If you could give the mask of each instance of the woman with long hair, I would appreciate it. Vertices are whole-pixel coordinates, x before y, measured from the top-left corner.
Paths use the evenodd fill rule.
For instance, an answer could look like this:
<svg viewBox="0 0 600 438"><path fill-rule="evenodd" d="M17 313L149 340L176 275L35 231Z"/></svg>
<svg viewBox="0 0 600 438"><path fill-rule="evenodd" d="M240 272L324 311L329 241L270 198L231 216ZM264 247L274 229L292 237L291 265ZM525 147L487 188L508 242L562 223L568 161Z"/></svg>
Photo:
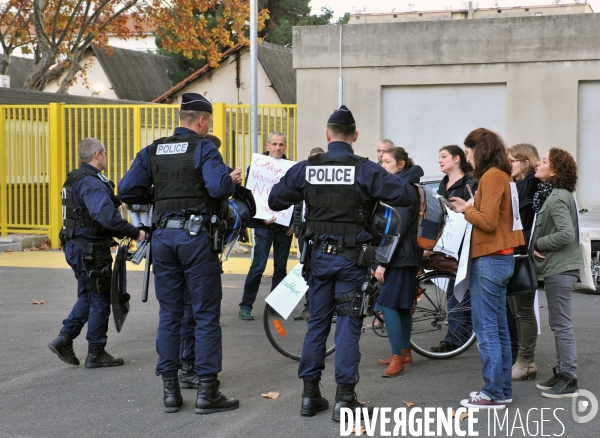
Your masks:
<svg viewBox="0 0 600 438"><path fill-rule="evenodd" d="M471 174L472 167L467 161L463 150L458 145L448 145L440 148L438 162L441 170L445 175L438 188L438 195L449 200L453 197L459 197L466 201L471 197L469 190L476 191L477 183ZM471 337L472 331L471 314L469 310L452 311L459 303L452 292L454 282L452 281L447 292L447 312L452 315L448 319L448 330L447 334L440 344L430 349L435 352L447 352L452 351L464 344ZM470 296L466 296L462 308L470 308Z"/></svg>
<svg viewBox="0 0 600 438"><path fill-rule="evenodd" d="M532 291L531 293L507 296L510 312L508 318L513 356L512 381L535 379L537 372L534 356L537 339L537 323L534 306L536 291ZM538 152L534 145L522 143L508 148L508 156L512 171L512 177L515 182L519 198L519 212L523 228L525 246L515 249L516 253L526 254L534 217L533 204L533 197L539 182L535 176L535 167L539 159ZM514 322L516 334L514 334L511 325L511 318Z"/></svg>
<svg viewBox="0 0 600 438"><path fill-rule="evenodd" d="M378 364L388 366L382 373L382 377L394 377L400 375L404 370L404 364L412 365L410 338L412 327L412 311L416 290L416 278L418 269L422 261L422 253L417 244L417 222L419 211L419 200L416 186L413 192L414 196L410 207L394 207L401 217L400 240L389 263L380 263L376 269L374 274L380 284L380 292L377 303L383 315L391 348L391 356L386 359L379 359ZM422 168L415 164L403 147L393 147L383 152L382 165L389 173L395 174L411 183L418 183L423 173Z"/></svg>
<svg viewBox="0 0 600 438"><path fill-rule="evenodd" d="M577 354L571 315L571 290L578 279L579 269L584 267L583 256L579 243L579 228L577 207L573 194L577 181L577 166L572 156L562 149L552 148L537 164L535 176L541 181L533 199L533 207L536 214L529 251L532 255L536 273L544 278L546 296L548 307L550 327L554 333L557 360L553 372L553 376L544 382L537 384L537 388L543 390L542 396L552 398L576 397L578 391L576 370L577 366Z"/></svg>
<svg viewBox="0 0 600 438"><path fill-rule="evenodd" d="M513 273L514 265L514 248L524 244L523 232L513 230L513 218L510 183L512 183L511 170L506 149L499 135L485 128L479 128L469 133L465 140L465 152L468 160L474 168L474 176L479 183L474 199L467 201L455 196L451 199L455 212L464 212L465 218L472 226L470 249L471 266L470 273L470 287L472 307L472 321L478 339L479 351L482 360L484 385L481 390L471 392L469 398L461 400L462 407L504 409L507 403L512 402L512 356L506 316L506 292L508 282Z"/></svg>

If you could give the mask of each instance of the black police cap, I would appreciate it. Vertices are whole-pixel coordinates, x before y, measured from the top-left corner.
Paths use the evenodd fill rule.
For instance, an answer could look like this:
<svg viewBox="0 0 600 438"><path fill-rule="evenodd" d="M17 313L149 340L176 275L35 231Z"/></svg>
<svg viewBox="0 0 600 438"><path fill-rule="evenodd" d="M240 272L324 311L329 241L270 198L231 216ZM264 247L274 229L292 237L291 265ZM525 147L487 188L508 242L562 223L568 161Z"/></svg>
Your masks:
<svg viewBox="0 0 600 438"><path fill-rule="evenodd" d="M182 95L182 100L180 110L203 111L208 112L212 114L212 104L203 96L199 94L195 93L186 93Z"/></svg>
<svg viewBox="0 0 600 438"><path fill-rule="evenodd" d="M336 124L341 125L352 125L356 123L351 112L345 105L340 105L339 109L335 110L328 120L328 123Z"/></svg>

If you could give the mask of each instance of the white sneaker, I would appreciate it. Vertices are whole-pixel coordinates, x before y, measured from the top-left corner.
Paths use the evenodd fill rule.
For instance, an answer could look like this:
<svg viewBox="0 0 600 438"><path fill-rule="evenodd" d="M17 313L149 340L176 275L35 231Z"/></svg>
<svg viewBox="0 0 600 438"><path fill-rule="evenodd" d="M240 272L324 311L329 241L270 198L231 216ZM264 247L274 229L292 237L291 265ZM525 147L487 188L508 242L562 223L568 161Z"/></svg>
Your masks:
<svg viewBox="0 0 600 438"><path fill-rule="evenodd" d="M493 401L488 398L483 394L479 392L475 392L469 399L465 399L461 400L461 405L468 408L498 409L505 409L506 405L502 402L497 401Z"/></svg>
<svg viewBox="0 0 600 438"><path fill-rule="evenodd" d="M497 401L501 403L509 404L513 402L513 400L511 397L510 399L500 400ZM470 397L472 398L478 395L479 393L478 391L474 391L470 393Z"/></svg>

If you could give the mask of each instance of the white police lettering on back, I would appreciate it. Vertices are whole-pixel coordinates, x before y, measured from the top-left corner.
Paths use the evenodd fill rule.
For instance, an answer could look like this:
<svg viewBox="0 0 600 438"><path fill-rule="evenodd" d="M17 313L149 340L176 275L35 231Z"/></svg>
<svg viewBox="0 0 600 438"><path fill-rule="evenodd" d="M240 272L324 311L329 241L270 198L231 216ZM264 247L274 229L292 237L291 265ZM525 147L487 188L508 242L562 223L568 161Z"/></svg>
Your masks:
<svg viewBox="0 0 600 438"><path fill-rule="evenodd" d="M306 166L306 181L311 184L335 184L350 185L355 183L355 166Z"/></svg>
<svg viewBox="0 0 600 438"><path fill-rule="evenodd" d="M156 153L158 155L177 154L181 154L186 152L188 147L188 142L184 142L182 143L176 143L164 144L158 145Z"/></svg>

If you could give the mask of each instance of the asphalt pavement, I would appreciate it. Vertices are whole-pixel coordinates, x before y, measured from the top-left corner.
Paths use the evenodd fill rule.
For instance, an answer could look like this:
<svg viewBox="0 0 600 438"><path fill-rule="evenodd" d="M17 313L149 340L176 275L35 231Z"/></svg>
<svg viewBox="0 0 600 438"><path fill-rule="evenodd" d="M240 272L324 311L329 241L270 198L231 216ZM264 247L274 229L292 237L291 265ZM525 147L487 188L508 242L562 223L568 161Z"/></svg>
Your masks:
<svg viewBox="0 0 600 438"><path fill-rule="evenodd" d="M195 390L183 390L184 404L179 413L167 414L163 412L161 379L155 375L155 338L158 319L158 305L151 290L149 302L141 303L141 271L129 271L129 291L132 295L132 309L121 333L117 333L111 318L107 351L125 359L125 366L103 369L90 369L63 364L46 346L58 333L75 300L75 282L72 272L64 266L39 261L58 256L37 253L17 266L10 254L0 254L0 437L251 437L340 437L340 425L330 420L332 408L311 418L299 416L302 383L297 377L297 363L280 355L268 342L262 324L263 305L272 279L264 277L254 312L256 321L240 321L238 311L245 275L238 273L224 273L221 323L223 334L223 371L219 376L222 391L226 396L239 398L241 406L238 410L208 415L198 415L194 413ZM383 379L376 359L389 356L389 342L367 329L361 339L360 381L356 390L359 399L373 406L395 409L414 403L414 418L419 418L419 409L434 407L458 409L462 398L481 387L481 363L476 346L454 359L435 361L414 355L414 365L398 378ZM541 397L535 381L514 382L514 402L507 408L504 426L480 412L474 430L481 436L531 436L600 437L600 415L583 425L573 421L573 399L548 399ZM572 303L579 362L578 370L579 386L600 398L600 345L600 296L573 293ZM547 309L544 292L540 291L542 333L538 339L536 358L539 369L537 381L550 377L554 356L554 338L548 327ZM322 393L333 406L335 390L333 355L327 359L322 382ZM86 354L85 330L74 342L75 351L82 363ZM238 258L239 269L225 269L230 272L242 272L250 262L247 256ZM576 407L576 414L585 415L593 408L593 401ZM271 391L280 393L277 399L267 399L260 395ZM379 426L373 436L382 436ZM36 299L44 304L31 304Z"/></svg>

